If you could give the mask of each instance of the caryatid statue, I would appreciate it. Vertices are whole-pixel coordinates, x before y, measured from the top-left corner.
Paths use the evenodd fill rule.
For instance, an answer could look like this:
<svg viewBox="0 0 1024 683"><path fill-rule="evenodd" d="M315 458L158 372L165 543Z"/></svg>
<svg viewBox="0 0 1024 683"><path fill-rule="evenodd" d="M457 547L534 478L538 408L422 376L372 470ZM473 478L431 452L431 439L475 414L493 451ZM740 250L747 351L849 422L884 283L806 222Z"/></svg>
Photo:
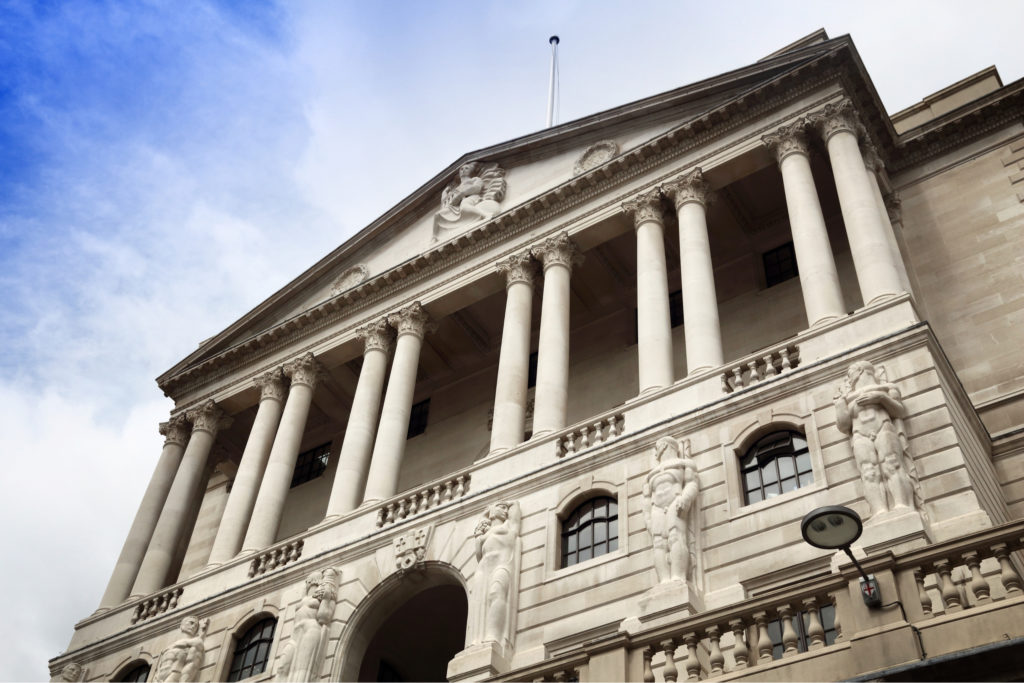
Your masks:
<svg viewBox="0 0 1024 683"><path fill-rule="evenodd" d="M834 400L838 429L844 433L850 435L853 454L861 475L865 497L873 514L897 509L921 510L921 498L916 469L908 448L908 442L903 424L905 409L899 390L887 380L885 368L866 361L857 361L849 367L845 381L837 390Z"/></svg>
<svg viewBox="0 0 1024 683"><path fill-rule="evenodd" d="M172 683L196 681L203 665L205 654L204 638L210 622L209 618L201 621L196 616L185 616L180 625L180 630L184 636L176 641L162 652L157 663L153 681L160 683Z"/></svg>
<svg viewBox="0 0 1024 683"><path fill-rule="evenodd" d="M506 190L505 171L495 163L486 164L474 161L463 165L459 168L456 178L442 192L441 207L435 216L434 227L434 240L439 239L442 231L464 221L473 222L490 218L498 213Z"/></svg>
<svg viewBox="0 0 1024 683"><path fill-rule="evenodd" d="M691 457L689 440L680 441L672 437L663 437L655 443L656 464L647 476L643 488L643 516L653 541L654 567L660 584L691 579L696 551L696 538L699 507L697 503L699 488L696 464Z"/></svg>
<svg viewBox="0 0 1024 683"><path fill-rule="evenodd" d="M499 502L488 507L482 519L477 525L475 531L477 565L473 578L472 589L473 609L470 616L471 645L479 645L491 642L498 644L506 655L513 645L516 614L518 603L521 544L520 534L521 522L521 512L518 502Z"/></svg>
<svg viewBox="0 0 1024 683"><path fill-rule="evenodd" d="M291 639L286 643L275 678L280 681L309 681L318 679L329 635L329 630L336 606L340 572L332 567L308 575L305 584L305 594L296 611Z"/></svg>

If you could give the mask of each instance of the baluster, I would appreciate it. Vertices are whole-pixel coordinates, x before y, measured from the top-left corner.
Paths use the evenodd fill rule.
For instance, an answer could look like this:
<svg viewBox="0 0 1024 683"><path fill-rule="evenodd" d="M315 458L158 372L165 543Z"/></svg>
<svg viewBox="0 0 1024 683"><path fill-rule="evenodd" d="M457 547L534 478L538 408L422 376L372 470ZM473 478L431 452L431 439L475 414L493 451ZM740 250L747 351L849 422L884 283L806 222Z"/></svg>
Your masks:
<svg viewBox="0 0 1024 683"><path fill-rule="evenodd" d="M563 437L563 450L566 455L570 455L574 454L576 450L575 445L575 433L569 433Z"/></svg>
<svg viewBox="0 0 1024 683"><path fill-rule="evenodd" d="M808 650L816 650L825 646L825 633L820 618L817 598L812 598L803 599L802 603L805 611L808 615L807 636L809 641Z"/></svg>
<svg viewBox="0 0 1024 683"><path fill-rule="evenodd" d="M836 595L830 595L834 611L834 615L833 626L836 634L834 640L835 642L839 642L845 640L842 630L840 620L840 613L838 608Z"/></svg>
<svg viewBox="0 0 1024 683"><path fill-rule="evenodd" d="M459 475L456 479L455 491L454 492L455 497L460 498L465 494L466 490L466 477L463 475Z"/></svg>
<svg viewBox="0 0 1024 683"><path fill-rule="evenodd" d="M553 673L553 679L555 683L564 683L569 678L565 670L560 670Z"/></svg>
<svg viewBox="0 0 1024 683"><path fill-rule="evenodd" d="M141 604L136 606L133 612L131 619L131 623L133 624L138 622L140 618L141 612ZM252 575L250 573L250 578Z"/></svg>
<svg viewBox="0 0 1024 683"><path fill-rule="evenodd" d="M393 523L395 520L395 503L390 503L386 507L385 523Z"/></svg>
<svg viewBox="0 0 1024 683"><path fill-rule="evenodd" d="M430 508L430 489L426 489L421 492L421 497L420 510L424 511Z"/></svg>
<svg viewBox="0 0 1024 683"><path fill-rule="evenodd" d="M603 421L599 420L593 424L594 438L594 445L597 445L605 441L603 433Z"/></svg>
<svg viewBox="0 0 1024 683"><path fill-rule="evenodd" d="M945 613L950 613L963 610L959 593L951 578L952 567L948 560L943 559L935 562L934 566L940 577L940 591L945 607Z"/></svg>
<svg viewBox="0 0 1024 683"><path fill-rule="evenodd" d="M404 519L408 516L409 512L409 503L408 498L401 498L398 504L399 506L397 516L399 520Z"/></svg>
<svg viewBox="0 0 1024 683"><path fill-rule="evenodd" d="M590 446L589 435L589 429L587 426L583 426L580 430L581 436L581 449L579 450L584 450Z"/></svg>
<svg viewBox="0 0 1024 683"><path fill-rule="evenodd" d="M410 516L415 515L419 510L419 499L418 495L414 493L405 499L403 499L403 504L407 499L408 503L408 511L407 515Z"/></svg>
<svg viewBox="0 0 1024 683"><path fill-rule="evenodd" d="M758 663L769 663L773 660L772 655L773 645L768 633L767 622L767 613L763 611L754 614L753 617L757 626L758 636L757 645Z"/></svg>
<svg viewBox="0 0 1024 683"><path fill-rule="evenodd" d="M975 598L976 604L981 605L991 603L990 590L988 583L982 576L980 569L981 558L976 550L963 554L963 559L969 568L971 575L970 588Z"/></svg>
<svg viewBox="0 0 1024 683"><path fill-rule="evenodd" d="M991 549L998 561L1000 566L1000 580L1006 592L1007 597L1015 597L1022 592L1022 585L1021 578L1015 570L1009 558L1009 546L1005 543L994 544Z"/></svg>
<svg viewBox="0 0 1024 683"><path fill-rule="evenodd" d="M753 360L746 363L749 370L749 383L752 385L756 384L761 378L757 366L757 360Z"/></svg>
<svg viewBox="0 0 1024 683"><path fill-rule="evenodd" d="M779 354L781 358L781 371L784 372L792 368L791 363L789 355L789 351L786 347L779 350Z"/></svg>
<svg viewBox="0 0 1024 683"><path fill-rule="evenodd" d="M932 601L926 590L924 581L925 571L923 567L916 567L913 573L917 585L918 597L924 614L927 618L932 616Z"/></svg>
<svg viewBox="0 0 1024 683"><path fill-rule="evenodd" d="M687 681L700 681L701 667L697 654L697 645L698 639L696 633L689 633L684 636L684 640L687 647L688 654L685 666L687 673Z"/></svg>
<svg viewBox="0 0 1024 683"><path fill-rule="evenodd" d="M765 379L776 375L777 371L774 365L773 358L771 354L763 356L763 360L765 365Z"/></svg>
<svg viewBox="0 0 1024 683"><path fill-rule="evenodd" d="M746 643L746 630L745 625L742 619L735 619L728 622L734 637L733 655L735 663L735 669L745 669L748 665L749 650Z"/></svg>
<svg viewBox="0 0 1024 683"><path fill-rule="evenodd" d="M378 528L383 526L385 521L383 508L378 509L376 524Z"/></svg>
<svg viewBox="0 0 1024 683"><path fill-rule="evenodd" d="M710 676L716 676L724 673L724 656L720 648L720 642L721 632L719 626L712 626L705 629L710 642L710 654L709 658L710 672Z"/></svg>
<svg viewBox="0 0 1024 683"><path fill-rule="evenodd" d="M454 483L452 480L449 480L444 483L444 493L443 498L446 503L452 499L452 495Z"/></svg>
<svg viewBox="0 0 1024 683"><path fill-rule="evenodd" d="M742 373L742 366L738 366L733 368L734 381L734 386L738 389L744 388L744 383Z"/></svg>
<svg viewBox="0 0 1024 683"><path fill-rule="evenodd" d="M723 374L721 377L721 385L723 393L731 393L733 389L732 388L729 383L727 374Z"/></svg>
<svg viewBox="0 0 1024 683"><path fill-rule="evenodd" d="M615 438L620 434L619 421L619 416L612 416L609 420L609 439Z"/></svg>
<svg viewBox="0 0 1024 683"><path fill-rule="evenodd" d="M794 611L790 605L783 605L778 608L778 613L782 621L782 637L784 648L783 657L789 657L798 654L798 637L793 624Z"/></svg>
<svg viewBox="0 0 1024 683"><path fill-rule="evenodd" d="M436 485L432 487L431 507L435 507L439 505L441 500L441 485Z"/></svg>
<svg viewBox="0 0 1024 683"><path fill-rule="evenodd" d="M671 639L662 641L661 646L665 655L665 664L663 670L663 677L666 683L675 683L678 678L678 670L674 661L673 657L675 650L675 642Z"/></svg>
<svg viewBox="0 0 1024 683"><path fill-rule="evenodd" d="M651 646L643 650L643 679L644 683L655 683L656 680L652 668L652 662L654 650Z"/></svg>
<svg viewBox="0 0 1024 683"><path fill-rule="evenodd" d="M248 573L248 578L253 578L256 574L256 570L257 562L255 559L250 562Z"/></svg>

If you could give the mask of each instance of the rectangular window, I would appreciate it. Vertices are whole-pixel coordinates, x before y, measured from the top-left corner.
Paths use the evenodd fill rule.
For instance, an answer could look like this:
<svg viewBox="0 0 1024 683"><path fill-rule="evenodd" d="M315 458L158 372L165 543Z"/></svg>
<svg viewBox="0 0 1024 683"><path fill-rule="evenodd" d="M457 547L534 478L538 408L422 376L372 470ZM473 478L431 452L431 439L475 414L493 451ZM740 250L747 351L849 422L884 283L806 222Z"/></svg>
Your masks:
<svg viewBox="0 0 1024 683"><path fill-rule="evenodd" d="M407 434L407 438L412 438L425 432L427 426L430 403L430 399L428 398L413 405L411 411L409 425Z"/></svg>
<svg viewBox="0 0 1024 683"><path fill-rule="evenodd" d="M763 253L763 260L767 287L771 287L792 278L797 277L798 273L793 243L789 242Z"/></svg>
<svg viewBox="0 0 1024 683"><path fill-rule="evenodd" d="M319 477L325 472L328 463L331 443L329 442L298 454L291 484L292 488Z"/></svg>

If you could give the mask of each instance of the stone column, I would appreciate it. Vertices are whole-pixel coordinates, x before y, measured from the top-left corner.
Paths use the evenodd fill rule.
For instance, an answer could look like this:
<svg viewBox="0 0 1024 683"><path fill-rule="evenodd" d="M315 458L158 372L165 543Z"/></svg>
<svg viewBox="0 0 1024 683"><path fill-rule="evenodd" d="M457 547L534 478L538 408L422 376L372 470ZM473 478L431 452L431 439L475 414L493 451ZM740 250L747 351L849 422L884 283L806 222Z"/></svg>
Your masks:
<svg viewBox="0 0 1024 683"><path fill-rule="evenodd" d="M859 147L857 117L852 103L847 99L839 103L827 105L823 111L811 118L820 127L830 158L843 217L862 296L865 306L902 291L897 268L885 232Z"/></svg>
<svg viewBox="0 0 1024 683"><path fill-rule="evenodd" d="M687 374L692 375L719 367L723 362L722 342L706 216L706 208L709 202L709 191L701 170L697 169L665 185L662 189L674 199L679 223L680 257L687 369Z"/></svg>
<svg viewBox="0 0 1024 683"><path fill-rule="evenodd" d="M672 337L668 291L668 281L664 241L664 223L660 190L654 189L623 203L623 209L633 216L637 242L637 293L638 371L640 394L669 386L673 381L672 354Z"/></svg>
<svg viewBox="0 0 1024 683"><path fill-rule="evenodd" d="M149 483L100 604L101 609L117 606L128 598L137 576L182 458L189 435L189 427L184 415L178 415L159 425L160 433L165 436L165 442L155 470Z"/></svg>
<svg viewBox="0 0 1024 683"><path fill-rule="evenodd" d="M528 384L533 290L537 270L536 263L528 251L510 257L498 263L496 269L506 277L507 297L498 367L490 447L491 454L506 450L520 444L524 438Z"/></svg>
<svg viewBox="0 0 1024 683"><path fill-rule="evenodd" d="M782 176L791 231L807 319L810 327L843 317L846 312L839 279L810 165L808 144L805 134L807 121L799 120L793 124L781 127L776 133L762 137L762 141L776 154Z"/></svg>
<svg viewBox="0 0 1024 683"><path fill-rule="evenodd" d="M348 421L327 511L327 517L342 515L356 508L362 499L374 443L386 375L388 356L394 340L393 330L383 318L361 328L357 333L364 343L364 357Z"/></svg>
<svg viewBox="0 0 1024 683"><path fill-rule="evenodd" d="M398 331L394 358L382 409L380 421L372 454L364 499L364 503L386 500L396 494L401 464L406 443L422 341L425 334L434 327L419 302L415 302L409 306L388 316L388 323Z"/></svg>
<svg viewBox="0 0 1024 683"><path fill-rule="evenodd" d="M261 392L259 407L236 474L211 552L208 565L215 566L228 561L239 553L255 504L276 432L282 415L283 403L288 391L283 369L279 368L266 373L254 382Z"/></svg>
<svg viewBox="0 0 1024 683"><path fill-rule="evenodd" d="M291 380L287 398L262 480L242 547L244 551L259 551L273 544L276 538L299 452L316 384L324 374L323 368L310 352L284 366L284 372Z"/></svg>
<svg viewBox="0 0 1024 683"><path fill-rule="evenodd" d="M230 420L216 403L210 400L185 415L192 424L192 432L173 481L140 568L132 592L132 596L143 596L151 594L166 586L170 567L182 536L186 532L185 523L196 500L209 455L219 429L229 426Z"/></svg>
<svg viewBox="0 0 1024 683"><path fill-rule="evenodd" d="M862 152L869 184L871 186L893 260L896 266L902 291L911 292L910 282L905 263L895 235L895 226L882 192L884 163L874 146L864 142Z"/></svg>
<svg viewBox="0 0 1024 683"><path fill-rule="evenodd" d="M566 426L568 389L570 313L570 278L572 266L582 263L582 256L574 242L564 232L545 240L531 249L531 253L543 264L544 278L542 307L539 337L537 381L536 385L533 439L562 429Z"/></svg>

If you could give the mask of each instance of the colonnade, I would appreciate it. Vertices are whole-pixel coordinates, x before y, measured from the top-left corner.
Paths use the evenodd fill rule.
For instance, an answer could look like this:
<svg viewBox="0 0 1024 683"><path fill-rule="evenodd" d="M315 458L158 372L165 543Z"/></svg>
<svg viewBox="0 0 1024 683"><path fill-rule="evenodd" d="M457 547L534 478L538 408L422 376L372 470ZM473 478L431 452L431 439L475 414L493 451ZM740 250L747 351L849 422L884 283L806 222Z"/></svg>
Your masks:
<svg viewBox="0 0 1024 683"><path fill-rule="evenodd" d="M907 280L878 185L876 160L860 153L857 119L849 102L844 101L764 136L763 143L775 152L782 177L808 325L821 325L846 314L839 279L809 161L808 132L820 130L828 151L860 289L865 305L907 289ZM664 234L663 197L672 200L678 221L687 372L690 376L719 368L724 360L707 220L709 188L699 167L625 202L621 208L633 218L637 243L638 378L641 396L674 383L672 338ZM564 231L497 263L496 270L505 277L506 299L490 445L492 455L515 447L524 440L534 284L543 271L533 438L541 438L566 427L569 372L570 277L583 255ZM360 505L386 500L396 495L423 339L435 326L418 301L357 330L364 347L362 364L327 509L327 518L346 514ZM311 353L256 378L260 403L209 558L211 567L227 562L242 552L266 549L276 539L314 393L325 371ZM188 530L182 527L198 498L202 475L217 433L231 422L216 403L210 401L161 425L165 444L100 606L113 607L130 596L149 595L166 585L174 555Z"/></svg>

